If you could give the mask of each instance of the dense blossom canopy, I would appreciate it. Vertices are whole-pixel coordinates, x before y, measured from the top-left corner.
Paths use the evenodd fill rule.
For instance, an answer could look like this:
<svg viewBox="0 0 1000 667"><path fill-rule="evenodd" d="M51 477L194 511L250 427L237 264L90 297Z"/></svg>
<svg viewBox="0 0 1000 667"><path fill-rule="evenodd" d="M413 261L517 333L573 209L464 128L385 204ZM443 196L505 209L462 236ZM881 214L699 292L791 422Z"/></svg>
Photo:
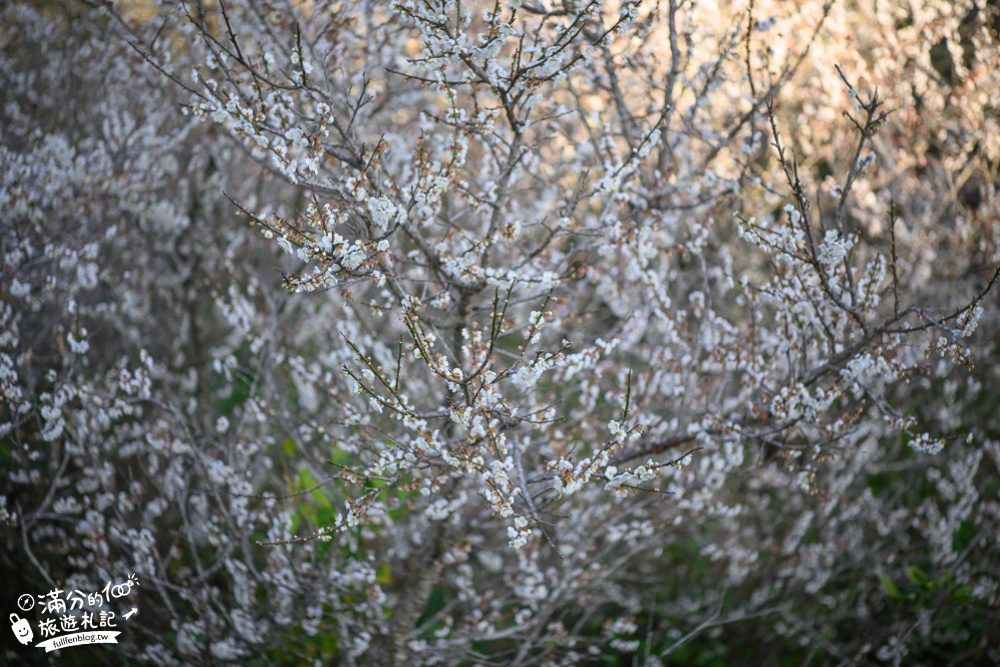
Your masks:
<svg viewBox="0 0 1000 667"><path fill-rule="evenodd" d="M63 648L81 660L162 664L530 665L623 664L992 664L1000 661L1000 313L995 285L1000 267L1000 8L982 0L744 0L331 1L327 0L18 0L0 5L0 446L3 573L27 591L94 590L134 572L143 609L115 648Z"/></svg>

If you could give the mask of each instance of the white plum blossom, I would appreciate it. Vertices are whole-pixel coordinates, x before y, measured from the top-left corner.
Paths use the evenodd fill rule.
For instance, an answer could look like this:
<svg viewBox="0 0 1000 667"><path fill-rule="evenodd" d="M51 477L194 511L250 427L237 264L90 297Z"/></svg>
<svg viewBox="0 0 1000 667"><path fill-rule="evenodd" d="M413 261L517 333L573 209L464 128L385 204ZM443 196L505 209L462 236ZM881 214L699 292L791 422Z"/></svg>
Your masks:
<svg viewBox="0 0 1000 667"><path fill-rule="evenodd" d="M850 251L853 244L849 238L842 237L836 230L827 230L819 249L818 259L824 265L828 267L833 267L841 263Z"/></svg>
<svg viewBox="0 0 1000 667"><path fill-rule="evenodd" d="M995 658L976 642L1000 623L994 535L1000 534L996 335L1000 329L996 178L1000 57L988 2L929 0L901 16L873 0L740 3L564 1L316 3L228 0L224 3L137 2L0 4L0 426L1 574L37 600L56 590L89 594L137 577L128 604L142 608L142 626L120 625L123 662L207 666L264 656L264 662L381 665L654 663L697 655L736 665L748 655L787 656L789 662L927 661L934 654Z"/></svg>

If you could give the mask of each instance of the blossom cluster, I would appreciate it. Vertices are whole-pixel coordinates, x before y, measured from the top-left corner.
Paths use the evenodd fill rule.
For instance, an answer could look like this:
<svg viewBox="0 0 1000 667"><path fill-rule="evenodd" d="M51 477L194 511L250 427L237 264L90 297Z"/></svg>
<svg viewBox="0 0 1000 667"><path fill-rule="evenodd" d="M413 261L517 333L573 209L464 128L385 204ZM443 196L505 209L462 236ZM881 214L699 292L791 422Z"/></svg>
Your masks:
<svg viewBox="0 0 1000 667"><path fill-rule="evenodd" d="M0 483L5 568L31 584L86 590L124 570L144 579L144 624L121 645L136 661L168 665L315 660L353 664L549 664L683 661L717 640L721 625L755 622L760 660L859 662L956 653L999 658L973 634L996 622L999 446L990 390L1000 379L989 352L996 347L1000 133L992 107L1000 94L994 15L970 0L880 10L877 2L660 3L620 1L274 3L234 0L223 3L139 2L55 11L20 2L0 7L0 84L7 94L0 118L0 453L9 464ZM717 642L734 663L748 646L736 637Z"/></svg>

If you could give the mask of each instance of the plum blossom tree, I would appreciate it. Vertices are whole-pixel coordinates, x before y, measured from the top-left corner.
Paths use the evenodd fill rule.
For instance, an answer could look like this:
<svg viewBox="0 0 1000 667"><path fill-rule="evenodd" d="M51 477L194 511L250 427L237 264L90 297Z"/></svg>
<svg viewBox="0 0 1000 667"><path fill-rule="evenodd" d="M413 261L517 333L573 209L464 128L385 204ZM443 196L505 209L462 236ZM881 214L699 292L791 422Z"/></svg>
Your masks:
<svg viewBox="0 0 1000 667"><path fill-rule="evenodd" d="M995 3L594 1L136 1L13 4L0 8L0 83L8 93L0 114L2 237L0 368L4 566L25 588L94 588L129 571L139 573L144 614L121 640L130 657L153 664L484 664L894 664L987 663L999 659L1000 506L996 281L1000 272L1000 87Z"/></svg>

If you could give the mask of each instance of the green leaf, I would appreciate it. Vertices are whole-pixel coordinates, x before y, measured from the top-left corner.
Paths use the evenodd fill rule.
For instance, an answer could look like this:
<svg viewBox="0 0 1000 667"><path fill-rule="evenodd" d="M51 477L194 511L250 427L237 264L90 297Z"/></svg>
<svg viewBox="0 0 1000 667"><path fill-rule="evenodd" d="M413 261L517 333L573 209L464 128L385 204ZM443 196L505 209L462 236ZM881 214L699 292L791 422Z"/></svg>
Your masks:
<svg viewBox="0 0 1000 667"><path fill-rule="evenodd" d="M971 585L965 585L956 589L952 593L951 600L953 604L966 604L972 602L971 589Z"/></svg>
<svg viewBox="0 0 1000 667"><path fill-rule="evenodd" d="M903 598L902 597L898 588L892 580L888 576L883 573L876 573L876 576L879 580L883 588L890 598L897 601Z"/></svg>
<svg viewBox="0 0 1000 667"><path fill-rule="evenodd" d="M933 586L929 582L927 575L919 568L914 566L908 566L906 569L907 576L913 583L925 591L932 590Z"/></svg>
<svg viewBox="0 0 1000 667"><path fill-rule="evenodd" d="M304 467L299 470L300 484L300 489L305 489L317 486L318 480ZM311 491L309 495L323 508L332 508L332 503L326 495L319 487Z"/></svg>
<svg viewBox="0 0 1000 667"><path fill-rule="evenodd" d="M338 466L346 466L351 463L353 456L350 452L340 448L335 448L330 458L330 462Z"/></svg>

